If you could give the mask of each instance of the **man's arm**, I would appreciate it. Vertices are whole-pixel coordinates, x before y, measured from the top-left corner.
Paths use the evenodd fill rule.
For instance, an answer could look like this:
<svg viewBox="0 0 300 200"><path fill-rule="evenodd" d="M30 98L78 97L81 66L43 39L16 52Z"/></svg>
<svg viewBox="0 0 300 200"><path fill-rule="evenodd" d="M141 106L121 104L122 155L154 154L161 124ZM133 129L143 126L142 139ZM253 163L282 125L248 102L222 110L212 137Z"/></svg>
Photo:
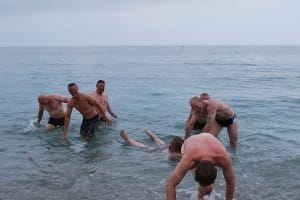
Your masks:
<svg viewBox="0 0 300 200"><path fill-rule="evenodd" d="M177 165L175 169L172 173L170 177L168 179L166 185L166 190L167 200L176 200L176 187L181 181L184 177L187 171L189 170L192 163L191 161L188 161L182 158L180 162Z"/></svg>
<svg viewBox="0 0 300 200"><path fill-rule="evenodd" d="M65 103L69 103L67 102L71 99L67 97L63 97L63 98L62 102Z"/></svg>
<svg viewBox="0 0 300 200"><path fill-rule="evenodd" d="M63 103L68 103L68 102L70 98L59 95L55 95L55 99Z"/></svg>
<svg viewBox="0 0 300 200"><path fill-rule="evenodd" d="M86 95L86 97L88 101L91 105L95 106L100 113L103 120L104 120L107 125L111 125L111 120L108 119L105 112L104 111L101 107L100 105L93 97Z"/></svg>
<svg viewBox="0 0 300 200"><path fill-rule="evenodd" d="M112 117L117 118L117 115L113 112L111 107L108 101L107 103L107 110L110 114ZM108 99L107 98L107 100L108 100Z"/></svg>
<svg viewBox="0 0 300 200"><path fill-rule="evenodd" d="M192 110L191 112L188 119L185 124L185 139L186 139L191 136L192 131L194 126L197 119L197 117Z"/></svg>
<svg viewBox="0 0 300 200"><path fill-rule="evenodd" d="M225 160L224 165L222 168L223 172L223 175L226 182L226 200L232 200L234 196L235 184L235 179L233 170L232 165L230 158L229 158Z"/></svg>
<svg viewBox="0 0 300 200"><path fill-rule="evenodd" d="M72 111L73 107L72 101L71 103L70 100L67 106L67 111L65 115L64 125L63 138L66 138L68 134L68 128L69 124Z"/></svg>
<svg viewBox="0 0 300 200"><path fill-rule="evenodd" d="M117 115L113 112L108 99L108 95L107 94L103 94L105 95L105 98L107 102L107 108L106 108L108 112L112 117L117 118Z"/></svg>
<svg viewBox="0 0 300 200"><path fill-rule="evenodd" d="M37 119L37 124L40 124L40 122L42 119L44 109L42 105L40 103L39 105L39 109Z"/></svg>
<svg viewBox="0 0 300 200"><path fill-rule="evenodd" d="M216 106L209 104L207 108L207 113L208 113L205 126L204 125L203 132L210 132L211 129L213 125L214 120L215 122L216 114L216 110L217 112Z"/></svg>

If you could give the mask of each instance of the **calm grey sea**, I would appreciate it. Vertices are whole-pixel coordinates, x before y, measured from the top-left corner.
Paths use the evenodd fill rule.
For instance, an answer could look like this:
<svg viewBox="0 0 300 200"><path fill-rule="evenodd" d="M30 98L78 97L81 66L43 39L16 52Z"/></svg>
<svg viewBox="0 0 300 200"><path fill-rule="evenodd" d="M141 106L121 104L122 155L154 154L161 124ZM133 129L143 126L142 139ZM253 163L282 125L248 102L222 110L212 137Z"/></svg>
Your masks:
<svg viewBox="0 0 300 200"><path fill-rule="evenodd" d="M300 46L170 46L140 47L114 47L72 47L0 48L0 92L0 199L89 199L110 200L137 199L154 200L166 199L163 186L176 164L167 160L160 151L149 153L126 145L119 135L121 129L127 130L132 137L147 144L153 145L144 133L144 129L150 129L167 142L175 135L183 136L184 123L189 113L189 98L207 91L212 98L222 99L234 108L239 120L239 143L236 152L232 151L229 145L227 132L224 128L218 138L224 144L232 157L236 179L235 200L276 199L300 199L300 135L299 130L300 108ZM106 89L112 108L119 116L110 127L105 127L97 132L96 137L88 141L79 137L81 115L75 109L72 114L68 139L61 140L62 130L58 129L46 134L34 126L38 109L37 96L42 93L58 93L68 96L67 83L76 82L82 92L88 93L93 92L98 79L106 80ZM194 199L197 186L189 172L183 181L177 188L178 199ZM220 170L216 182L215 199L224 199L224 181ZM44 113L43 126L47 123L49 113Z"/></svg>

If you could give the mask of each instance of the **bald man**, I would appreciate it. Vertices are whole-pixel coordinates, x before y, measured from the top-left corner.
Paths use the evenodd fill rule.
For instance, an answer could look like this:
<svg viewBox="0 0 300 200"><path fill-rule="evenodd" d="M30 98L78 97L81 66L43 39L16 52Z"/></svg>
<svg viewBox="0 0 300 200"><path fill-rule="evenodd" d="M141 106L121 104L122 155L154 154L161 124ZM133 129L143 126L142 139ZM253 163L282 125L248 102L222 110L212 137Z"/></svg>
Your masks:
<svg viewBox="0 0 300 200"><path fill-rule="evenodd" d="M231 107L224 102L220 100L214 99L203 100L198 97L192 97L190 100L190 104L191 108L197 112L206 113L207 113L206 121L205 125L202 130L204 132L208 132L212 134L217 137L223 127L226 127L230 141L231 146L235 148L237 146L238 140L238 122L237 117L235 113Z"/></svg>
<svg viewBox="0 0 300 200"><path fill-rule="evenodd" d="M58 126L63 126L64 124L64 120L65 114L64 110L63 103L68 103L69 98L56 94L52 94L46 95L43 94L38 96L39 109L37 119L37 125L40 125L40 123L42 119L44 110L48 111L50 117L48 121L48 123L44 129L48 131Z"/></svg>
<svg viewBox="0 0 300 200"><path fill-rule="evenodd" d="M185 131L185 138L187 138L192 135L192 131L194 130L198 130L200 133L205 126L206 125L207 113L206 111L201 112L194 110L191 108L190 114L187 121L186 121L184 129ZM210 98L208 93L202 93L199 98L201 100L209 100Z"/></svg>

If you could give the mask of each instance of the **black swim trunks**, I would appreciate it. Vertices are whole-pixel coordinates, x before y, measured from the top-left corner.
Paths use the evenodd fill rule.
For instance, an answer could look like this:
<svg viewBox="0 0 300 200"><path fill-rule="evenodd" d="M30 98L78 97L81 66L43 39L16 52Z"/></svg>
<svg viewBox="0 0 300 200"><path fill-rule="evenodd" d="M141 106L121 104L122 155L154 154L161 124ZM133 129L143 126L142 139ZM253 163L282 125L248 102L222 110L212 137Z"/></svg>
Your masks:
<svg viewBox="0 0 300 200"><path fill-rule="evenodd" d="M103 118L99 115L98 116L98 122L101 123L105 122Z"/></svg>
<svg viewBox="0 0 300 200"><path fill-rule="evenodd" d="M97 115L91 118L92 119L87 119L83 118L80 130L80 135L86 137L93 137L96 130L98 126L98 124L99 116Z"/></svg>
<svg viewBox="0 0 300 200"><path fill-rule="evenodd" d="M220 125L224 127L228 127L230 125L235 121L237 120L237 117L235 113L233 116L233 117L226 120L220 120L216 119L216 120Z"/></svg>
<svg viewBox="0 0 300 200"><path fill-rule="evenodd" d="M199 123L197 120L193 127L194 130L202 130L204 128L205 124L206 123Z"/></svg>
<svg viewBox="0 0 300 200"><path fill-rule="evenodd" d="M58 119L50 117L48 121L48 125L49 124L56 126L63 126L64 125L64 121L65 117L60 118Z"/></svg>

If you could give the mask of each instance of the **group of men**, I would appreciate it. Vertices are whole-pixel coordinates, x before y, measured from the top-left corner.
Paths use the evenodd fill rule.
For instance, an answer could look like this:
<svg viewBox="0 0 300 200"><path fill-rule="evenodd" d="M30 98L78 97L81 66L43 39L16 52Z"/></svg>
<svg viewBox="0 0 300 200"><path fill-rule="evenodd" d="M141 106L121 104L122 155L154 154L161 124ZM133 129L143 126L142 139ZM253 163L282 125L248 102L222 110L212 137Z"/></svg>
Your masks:
<svg viewBox="0 0 300 200"><path fill-rule="evenodd" d="M111 120L106 116L106 112L110 113L111 117L117 118L117 115L113 112L108 100L108 95L104 93L105 87L105 81L99 80L96 85L96 91L95 91L89 95L85 94L79 92L79 88L76 83L72 83L68 84L68 90L72 97L68 98L57 94L43 95L38 96L39 107L37 124L39 124L42 119L44 109L48 111L50 117L46 126L47 131L52 129L58 126L64 126L63 134L63 138L67 137L68 133L68 129L71 115L73 108L77 109L81 114L83 118L80 129L80 134L85 137L93 137L98 126L101 121L103 121L110 126ZM63 103L67 103L67 112L64 111Z"/></svg>
<svg viewBox="0 0 300 200"><path fill-rule="evenodd" d="M190 114L185 124L185 140L181 148L181 158L175 169L167 180L166 188L167 200L176 200L176 187L181 181L189 170L192 170L195 180L199 183L198 196L199 199L203 199L204 196L210 194L214 187L214 182L217 176L217 171L216 167L221 167L226 184L226 200L230 200L233 199L235 186L235 178L230 156L221 142L216 138L219 134L222 128L226 126L229 137L230 143L233 148L237 147L238 133L238 124L236 115L231 107L222 101L215 99L211 99L207 93L203 93L198 97L192 97L190 100L190 105L191 109ZM197 129L202 134L191 135L193 129Z"/></svg>
<svg viewBox="0 0 300 200"><path fill-rule="evenodd" d="M192 97L190 100L191 112L185 124L185 140L177 136L172 139L168 147L169 160L180 160L175 169L167 180L166 187L167 200L176 200L176 187L181 181L189 170L193 172L195 180L199 183L198 195L198 199L203 199L204 196L210 194L214 187L214 182L217 175L217 171L216 167L220 167L222 169L224 178L226 182L226 199L233 199L234 194L235 182L234 174L230 156L221 142L216 138L221 131L222 127L226 127L229 137L231 145L234 149L237 145L238 133L238 125L236 115L230 106L219 100L211 99L207 93L203 93L198 97ZM145 148L148 151L152 151L154 148L139 142L138 142L131 138L125 130L121 130L120 135L127 143L135 147ZM165 142L159 138L149 130L145 130L146 134L158 145L158 148L162 148L166 146ZM194 128L200 133L192 135Z"/></svg>
<svg viewBox="0 0 300 200"><path fill-rule="evenodd" d="M172 160L180 160L172 173L168 179L166 185L167 200L176 200L176 187L181 181L190 169L194 175L195 180L199 183L198 198L201 199L206 195L211 193L214 187L214 183L217 176L217 167L222 169L224 178L226 183L226 200L233 199L234 194L235 182L234 174L230 156L221 142L217 138L222 128L226 126L229 137L230 143L233 148L237 147L238 133L238 125L236 115L231 107L222 101L210 98L206 92L197 97L192 97L190 100L191 112L185 124L185 139L178 137L173 138L168 147L169 157ZM63 135L64 139L68 134L68 128L72 111L74 107L80 112L83 118L80 130L80 134L85 137L92 137L96 130L100 121L103 121L110 126L111 120L106 117L106 111L113 117L117 119L117 115L113 112L108 100L108 96L104 93L105 83L103 80L98 80L96 87L96 91L89 95L80 93L78 86L74 83L68 84L68 89L72 97L68 98L56 94L46 95L41 95L37 98L39 103L38 124L41 121L44 109L48 111L50 116L46 129L48 130L58 126L64 126ZM126 131L121 130L120 135L127 143L133 146L145 148L151 151L151 147L136 141L129 136ZM160 139L153 133L149 130L146 130L146 134L156 143L161 147L166 146L165 142ZM192 134L193 129L197 129L202 134ZM67 103L67 110L65 114L62 103Z"/></svg>

